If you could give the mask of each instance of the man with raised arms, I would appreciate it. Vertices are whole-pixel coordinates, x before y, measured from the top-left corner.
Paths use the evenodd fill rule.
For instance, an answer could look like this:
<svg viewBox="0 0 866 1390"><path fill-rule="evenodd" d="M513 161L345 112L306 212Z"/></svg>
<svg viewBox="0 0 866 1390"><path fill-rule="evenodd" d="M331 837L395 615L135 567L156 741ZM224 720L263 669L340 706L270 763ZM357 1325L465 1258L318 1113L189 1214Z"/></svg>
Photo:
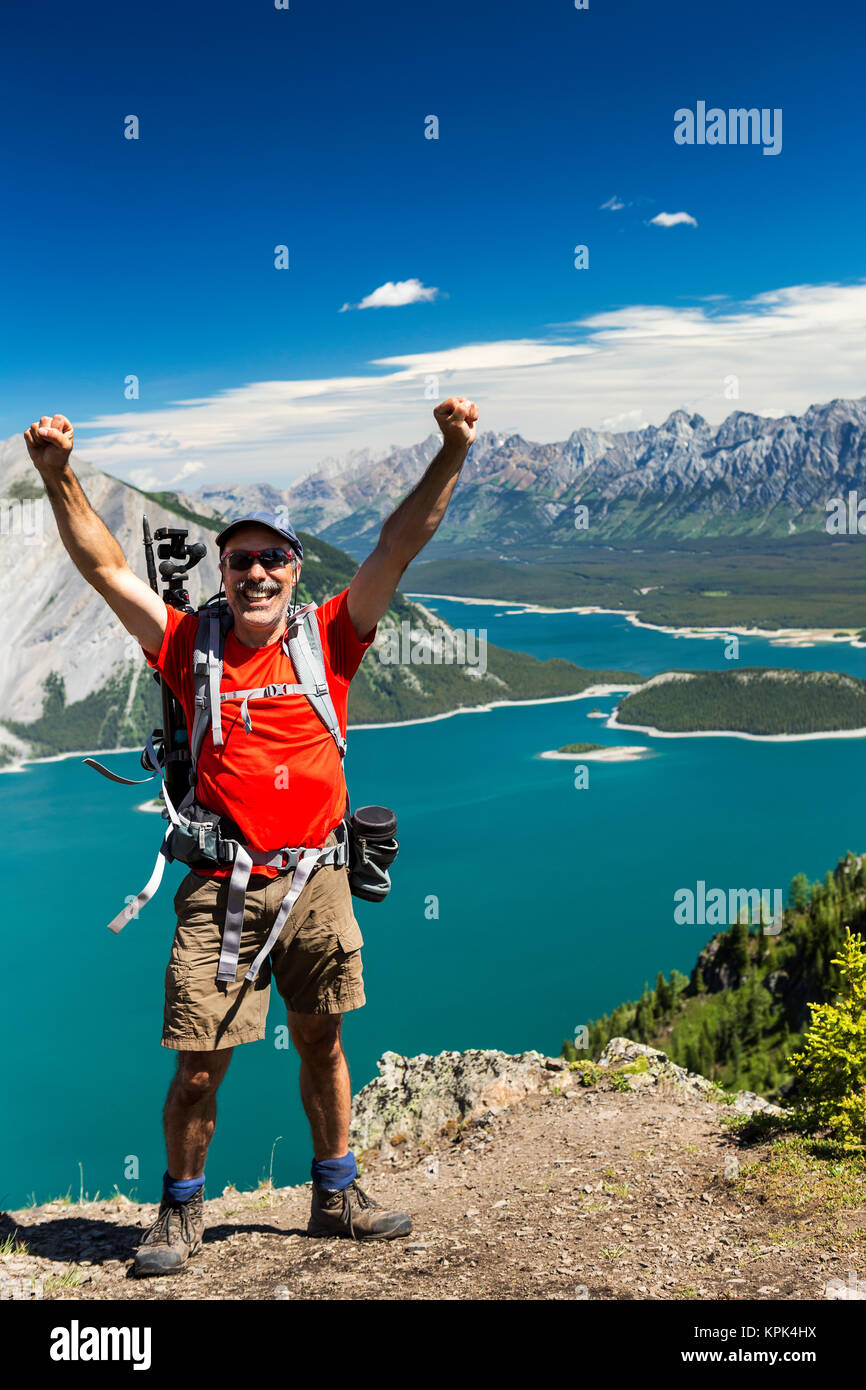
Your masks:
<svg viewBox="0 0 866 1390"><path fill-rule="evenodd" d="M159 1215L136 1253L136 1274L176 1273L202 1247L204 1164L216 1122L216 1095L237 1044L263 1039L271 975L286 1005L290 1035L300 1057L300 1090L313 1142L311 1233L382 1239L409 1234L412 1220L402 1212L384 1210L358 1186L355 1159L349 1148L350 1079L341 1043L342 1013L365 1004L360 952L362 937L353 915L346 867L327 860L345 811L346 791L339 746L345 737L349 685L407 566L437 531L476 433L477 407L465 397L451 397L433 409L444 443L419 482L383 524L378 541L346 589L315 610L328 693L341 733L332 737L304 694L270 695L271 688L298 682L283 635L303 557L302 545L287 518L273 512L234 520L219 533L220 569L233 622L225 638L221 691L261 693L249 713L232 694L220 702L222 742L216 747L210 726L196 764L196 797L249 851L254 870L247 883L234 957L235 979L221 970L231 866L188 873L175 896L177 926L166 976L163 1045L177 1051L177 1069L163 1110L167 1163ZM43 480L63 544L83 578L100 594L183 705L189 729L196 714L192 670L198 618L171 607L131 570L119 545L90 505L70 465L74 429L65 415L35 420L24 435L32 461ZM311 871L261 969L252 981L243 976L269 938L282 902L290 897L292 874L281 870L283 846L321 849L326 861ZM275 786L280 767L287 768L290 793Z"/></svg>

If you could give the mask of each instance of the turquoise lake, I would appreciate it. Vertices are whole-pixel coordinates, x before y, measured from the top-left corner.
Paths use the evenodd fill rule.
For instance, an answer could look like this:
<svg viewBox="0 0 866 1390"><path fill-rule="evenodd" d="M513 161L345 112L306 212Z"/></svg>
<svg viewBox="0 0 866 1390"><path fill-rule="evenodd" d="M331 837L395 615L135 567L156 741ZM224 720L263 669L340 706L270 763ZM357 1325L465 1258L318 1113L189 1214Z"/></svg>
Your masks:
<svg viewBox="0 0 866 1390"><path fill-rule="evenodd" d="M347 771L353 803L378 802L396 808L401 848L385 904L354 903L363 936L367 1007L345 1016L344 1041L355 1091L376 1074L376 1060L386 1049L411 1054L478 1048L558 1050L578 1025L639 992L660 970L689 972L712 928L675 925L673 894L702 880L710 886L785 889L798 871L820 878L846 850L866 850L861 788L866 770L866 739L836 739L774 744L715 738L663 739L607 729L587 711L614 708L616 696L498 709L415 725L350 733ZM172 896L183 868L171 865L157 899L116 938L104 926L150 873L164 823L135 809L151 790L113 786L71 758L0 776L0 807L5 835L5 991L0 1205L9 1208L79 1190L81 1163L86 1193L124 1191L143 1201L158 1198L164 1165L160 1110L175 1058L161 1047L162 983L173 929ZM306 1181L312 1153L297 1090L297 1056L274 1045L285 1014L273 991L267 1041L237 1048L220 1095L220 1119L207 1166L208 1193L254 1186L272 1168L277 1184ZM495 606L424 600L460 628L486 629L490 642L543 656L565 656L584 666L652 673L676 667L731 669L721 641L679 638L635 627L617 615L535 614ZM799 650L741 637L739 664L839 670L866 677L866 651L830 642ZM590 787L576 791L571 761L541 761L539 752L578 740L607 744L648 743L654 755L634 763L589 764ZM137 776L137 754L107 759L121 774ZM438 898L438 919L424 916L430 895ZM127 1178L134 1157L139 1178Z"/></svg>

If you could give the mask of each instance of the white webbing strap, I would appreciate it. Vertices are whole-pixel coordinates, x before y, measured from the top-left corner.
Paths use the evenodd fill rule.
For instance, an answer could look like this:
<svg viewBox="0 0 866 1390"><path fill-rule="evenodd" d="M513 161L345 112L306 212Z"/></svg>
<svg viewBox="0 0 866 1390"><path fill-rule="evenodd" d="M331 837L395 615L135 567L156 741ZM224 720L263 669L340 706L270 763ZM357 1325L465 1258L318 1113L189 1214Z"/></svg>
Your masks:
<svg viewBox="0 0 866 1390"><path fill-rule="evenodd" d="M297 622L288 631L286 640L291 660L297 674L303 684L312 686L316 694L307 695L314 709L334 739L341 757L346 753L346 741L342 734L330 694L320 648L314 653L306 627L305 621ZM311 621L316 622L314 614Z"/></svg>
<svg viewBox="0 0 866 1390"><path fill-rule="evenodd" d="M235 981L245 908L245 895L252 867L252 859L246 848L238 843L229 885L226 916L223 929L217 976L219 982Z"/></svg>
<svg viewBox="0 0 866 1390"><path fill-rule="evenodd" d="M153 775L142 779L128 779L112 771L94 759L87 757L82 760L84 764L94 769L110 780L125 785L139 785L153 780Z"/></svg>
<svg viewBox="0 0 866 1390"><path fill-rule="evenodd" d="M180 817L168 793L165 781L163 779L160 789L160 793L166 807L171 825L176 826L180 825ZM181 802L182 809L186 805L187 801L191 799L192 795L192 788Z"/></svg>
<svg viewBox="0 0 866 1390"><path fill-rule="evenodd" d="M255 980L262 964L278 938L286 921L313 869L319 861L322 854L321 850L306 851L293 872L290 889L283 899L276 917L266 940L245 975L245 980L250 982Z"/></svg>
<svg viewBox="0 0 866 1390"><path fill-rule="evenodd" d="M221 661L220 618L217 610L213 609L210 614L208 631L207 678L211 720L211 726L214 746L223 746L220 695Z"/></svg>
<svg viewBox="0 0 866 1390"><path fill-rule="evenodd" d="M248 708L249 699L266 698L294 694L302 694L308 697L316 694L315 688L300 684L292 684L283 683L270 685L261 688L245 690L236 690L225 692L220 695L220 702L242 698L243 702L240 711L240 717L247 733L252 733L252 724Z"/></svg>
<svg viewBox="0 0 866 1390"><path fill-rule="evenodd" d="M139 785L152 780L155 774L160 771L160 764L155 749L153 732L147 738L144 753L147 759L147 763L153 770L148 777L141 779L132 779L126 778L112 771L96 760L89 757L82 759L83 763L93 768L112 781L126 785Z"/></svg>
<svg viewBox="0 0 866 1390"><path fill-rule="evenodd" d="M129 921L138 916L139 911L156 893L161 884L167 860L167 841L173 827L181 822L168 793L164 778L160 779L160 793L168 812L169 822L159 849L153 871L146 885L108 925L108 929L115 933L119 932Z"/></svg>
<svg viewBox="0 0 866 1390"><path fill-rule="evenodd" d="M169 824L163 838L152 873L146 885L108 925L108 929L117 934L129 921L138 916L139 911L155 894L161 883L166 863L166 842L172 828Z"/></svg>
<svg viewBox="0 0 866 1390"><path fill-rule="evenodd" d="M262 964L267 957L279 937L288 918L312 872L319 865L345 863L346 847L345 839L339 839L337 844L325 847L305 851L293 873L290 887L283 899L273 924L266 939L244 977L246 981L251 982L255 980Z"/></svg>
<svg viewBox="0 0 866 1390"><path fill-rule="evenodd" d="M319 863L346 863L346 845L339 839L337 844L312 850L287 848L273 852L253 850L238 842L228 890L226 918L224 922L217 976L219 983L236 981L246 902L246 892L253 867L270 866L294 870L290 887L283 900L267 939L246 976L246 980L254 980L264 959L271 949L314 867Z"/></svg>

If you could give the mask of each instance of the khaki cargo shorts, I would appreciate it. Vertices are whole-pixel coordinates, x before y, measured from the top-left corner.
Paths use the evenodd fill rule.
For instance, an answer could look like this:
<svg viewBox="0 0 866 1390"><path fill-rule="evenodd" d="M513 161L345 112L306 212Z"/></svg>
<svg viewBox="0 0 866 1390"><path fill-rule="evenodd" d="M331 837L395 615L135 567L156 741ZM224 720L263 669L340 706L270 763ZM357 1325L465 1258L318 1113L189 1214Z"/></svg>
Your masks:
<svg viewBox="0 0 866 1390"><path fill-rule="evenodd" d="M326 865L315 869L299 896L270 955L253 983L243 977L267 937L293 876L291 871L266 880L261 874L250 876L236 981L219 984L216 979L230 878L204 878L190 870L173 899L178 920L165 980L165 1003L162 1045L175 1050L211 1051L265 1038L271 975L289 1011L310 1014L342 1013L365 1005L361 958L362 934L353 914L347 869ZM336 843L333 832L324 843Z"/></svg>

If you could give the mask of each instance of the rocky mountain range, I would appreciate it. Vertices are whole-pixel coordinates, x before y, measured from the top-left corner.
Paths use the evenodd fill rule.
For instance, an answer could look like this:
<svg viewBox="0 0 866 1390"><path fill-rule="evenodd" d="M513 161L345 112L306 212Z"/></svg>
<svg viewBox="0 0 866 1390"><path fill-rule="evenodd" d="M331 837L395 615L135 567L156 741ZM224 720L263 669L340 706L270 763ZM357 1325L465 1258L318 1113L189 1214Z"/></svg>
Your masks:
<svg viewBox="0 0 866 1390"><path fill-rule="evenodd" d="M520 436L483 432L477 437L447 515L429 550L506 555L529 549L572 551L586 543L760 534L773 538L825 528L828 500L866 484L866 397L811 406L803 415L771 418L735 411L716 427L699 415L676 410L661 425L617 433L578 429L562 442L535 443ZM200 488L188 504L217 516L287 503L295 523L360 557L372 547L383 518L414 484L440 445L440 436L432 434L419 444L372 455L367 449L323 462L300 480L280 489L271 484Z"/></svg>

